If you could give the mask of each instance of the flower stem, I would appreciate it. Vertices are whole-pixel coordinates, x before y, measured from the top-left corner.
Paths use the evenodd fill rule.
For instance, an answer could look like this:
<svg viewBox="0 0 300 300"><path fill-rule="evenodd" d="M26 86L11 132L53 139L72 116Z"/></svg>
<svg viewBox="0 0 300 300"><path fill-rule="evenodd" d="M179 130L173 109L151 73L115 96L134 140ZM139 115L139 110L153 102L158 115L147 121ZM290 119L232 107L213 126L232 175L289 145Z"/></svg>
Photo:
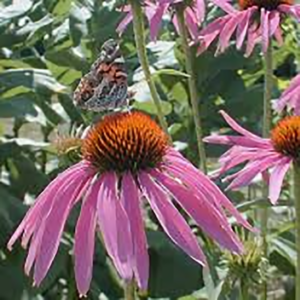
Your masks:
<svg viewBox="0 0 300 300"><path fill-rule="evenodd" d="M273 79L272 80L273 75L272 52L272 44L270 38L270 43L266 53L264 53L264 66L265 70L264 83L264 93L263 116L263 137L267 138L270 133L272 121L271 106L272 91ZM268 255L267 234L268 228L268 208L263 208L261 215L261 231L263 247L264 256L267 257ZM268 184L264 182L263 191L263 199L267 200L268 196ZM266 300L267 298L267 281L263 281L263 299Z"/></svg>
<svg viewBox="0 0 300 300"><path fill-rule="evenodd" d="M240 299L243 300L248 300L249 298L248 290L248 286L245 279L243 278L241 278L240 281Z"/></svg>
<svg viewBox="0 0 300 300"><path fill-rule="evenodd" d="M144 17L142 11L141 4L139 0L129 0L132 9L133 19L133 25L136 45L139 58L146 80L150 90L151 95L155 105L159 122L163 130L168 134L168 128L167 123L163 114L160 97L159 96L153 80L151 77L151 75L149 67L149 63L146 51L145 41L144 22Z"/></svg>
<svg viewBox="0 0 300 300"><path fill-rule="evenodd" d="M207 173L206 154L203 139L202 141L203 135L203 131L202 129L200 112L198 104L198 96L196 82L196 77L194 73L193 64L193 57L190 48L188 44L188 34L187 29L185 25L184 12L185 7L183 3L176 4L176 13L178 22L179 32L185 56L186 70L189 76L188 80L188 84L191 101L192 110L195 126L197 142L198 150L200 161L200 167L204 173Z"/></svg>
<svg viewBox="0 0 300 300"><path fill-rule="evenodd" d="M125 283L124 292L124 299L127 300L135 300L135 288L134 281L132 280L130 281Z"/></svg>
<svg viewBox="0 0 300 300"><path fill-rule="evenodd" d="M293 176L294 194L294 198L296 214L296 249L297 253L296 280L295 284L296 290L296 295L295 300L300 300L300 167L299 163L295 162L293 166Z"/></svg>

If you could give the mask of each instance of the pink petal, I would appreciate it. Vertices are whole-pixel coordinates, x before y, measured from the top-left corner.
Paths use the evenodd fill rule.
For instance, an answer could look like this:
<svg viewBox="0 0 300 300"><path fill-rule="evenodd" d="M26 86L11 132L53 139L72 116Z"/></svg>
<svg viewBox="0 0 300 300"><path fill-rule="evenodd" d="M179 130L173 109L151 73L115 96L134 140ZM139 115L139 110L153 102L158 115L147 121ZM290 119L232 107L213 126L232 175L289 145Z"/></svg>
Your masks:
<svg viewBox="0 0 300 300"><path fill-rule="evenodd" d="M269 156L264 159L263 159L251 162L246 165L242 170L238 172L233 175L229 176L226 177L225 180L229 180L233 178L234 177L235 178L227 188L228 189L235 189L243 187L248 185L254 178L256 176L261 173L265 170L271 167L278 162L280 156L276 155Z"/></svg>
<svg viewBox="0 0 300 300"><path fill-rule="evenodd" d="M252 24L248 30L247 43L246 51L245 56L248 57L250 56L253 51L254 48L256 44L260 41L261 37L261 32L260 34L261 29L256 27L258 26L254 23L255 24Z"/></svg>
<svg viewBox="0 0 300 300"><path fill-rule="evenodd" d="M193 166L189 162L185 160L181 160L173 157L174 158L170 158L170 165L165 166L169 174L172 174L175 178L179 178L184 184L188 186L197 193L198 192L206 194L207 201L214 203L216 208L221 209L221 205L230 212L234 216L238 223L242 225L246 228L252 231L256 231L241 215L234 206L229 200L221 191L217 185L216 185L208 178Z"/></svg>
<svg viewBox="0 0 300 300"><path fill-rule="evenodd" d="M193 190L189 190L174 180L158 171L153 170L151 173L157 181L161 184L174 196L178 203L196 222L198 225L222 246L230 250L238 253L242 251L243 247L236 235L232 230L224 214L222 214L220 210L217 210L213 204L205 199L205 196L199 192L195 194Z"/></svg>
<svg viewBox="0 0 300 300"><path fill-rule="evenodd" d="M81 170L85 170L89 168L87 165L81 162L71 167L66 170L53 180L37 198L34 205L29 209L22 221L10 239L7 246L10 251L13 245L25 229L27 237L24 240L23 246L26 247L29 239L35 228L36 219L40 212L45 205L47 209L44 209L47 213L52 205L52 201L53 195L57 192L57 188L67 179L69 175L73 173Z"/></svg>
<svg viewBox="0 0 300 300"><path fill-rule="evenodd" d="M205 15L206 10L205 5L205 1L203 0L196 0L196 12L198 20L198 24L201 24L203 22Z"/></svg>
<svg viewBox="0 0 300 300"><path fill-rule="evenodd" d="M101 182L102 181L98 179L95 183L92 184L83 202L79 218L77 222L75 234L74 256L75 258L75 276L76 280L77 288L81 296L85 296L89 289L92 277L93 263L94 250L95 244L95 233L97 221L97 217L96 213L97 209L97 197Z"/></svg>
<svg viewBox="0 0 300 300"><path fill-rule="evenodd" d="M247 137L233 136L225 135L227 136L222 136L215 134L204 138L203 141L207 143L219 144L224 145L237 145L245 147L262 148L267 148L267 145L261 143L261 142Z"/></svg>
<svg viewBox="0 0 300 300"><path fill-rule="evenodd" d="M212 2L223 10L228 14L232 14L232 15L237 13L240 11L238 11L234 8L235 7L231 5L228 0L212 0Z"/></svg>
<svg viewBox="0 0 300 300"><path fill-rule="evenodd" d="M55 196L55 201L51 210L48 216L45 216L45 226L42 239L41 239L39 251L37 254L34 272L34 281L38 286L46 275L52 263L57 252L60 241L67 218L74 204L79 200L79 196L83 190L86 190L88 184L92 178L91 178L89 174L85 174L85 176L79 176L69 181L69 184Z"/></svg>
<svg viewBox="0 0 300 300"><path fill-rule="evenodd" d="M149 259L147 249L147 243L140 206L139 199L139 191L137 187L134 179L130 173L126 173L123 177L122 183L121 200L124 206L126 212L128 216L130 216L129 220L133 243L134 261L134 272L137 283L139 288L143 290L147 289L148 280L149 276Z"/></svg>
<svg viewBox="0 0 300 300"><path fill-rule="evenodd" d="M129 11L124 18L118 25L116 29L117 33L118 32L121 36L129 24L133 21L133 16L131 11Z"/></svg>
<svg viewBox="0 0 300 300"><path fill-rule="evenodd" d="M197 55L199 55L205 51L215 39L219 34L224 25L230 18L230 16L226 16L224 17L220 17L215 20L202 30L200 32L198 36L198 40L200 41L200 46L199 46L197 51Z"/></svg>
<svg viewBox="0 0 300 300"><path fill-rule="evenodd" d="M237 15L231 17L225 25L223 29L221 31L219 37L219 44L217 49L217 53L221 53L229 46L229 42L231 37L236 29L239 22L238 20L239 18L239 14L235 14Z"/></svg>
<svg viewBox="0 0 300 300"><path fill-rule="evenodd" d="M277 11L275 10L270 13L269 22L270 22L269 27L270 25L269 32L269 36L273 36L279 27L280 25L280 13Z"/></svg>
<svg viewBox="0 0 300 300"><path fill-rule="evenodd" d="M263 50L266 54L269 44L269 37L270 33L269 22L270 11L266 10L263 8L261 8L261 19L262 37L262 44Z"/></svg>
<svg viewBox="0 0 300 300"><path fill-rule="evenodd" d="M293 159L288 158L284 157L281 162L276 165L272 171L269 181L269 198L272 204L276 204L277 201L279 197L283 181L284 178L287 172L290 167L292 160Z"/></svg>
<svg viewBox="0 0 300 300"><path fill-rule="evenodd" d="M170 4L160 4L157 9L150 21L150 36L151 40L155 41L157 37L159 29L160 28L163 16L167 10Z"/></svg>
<svg viewBox="0 0 300 300"><path fill-rule="evenodd" d="M129 218L117 194L117 182L118 180L116 174L112 173L102 174L102 182L98 194L98 202L97 206L98 216L98 220L103 237L107 252L112 259L121 277L126 280L131 280L133 273L133 268L132 264L133 252L132 236L131 235Z"/></svg>
<svg viewBox="0 0 300 300"><path fill-rule="evenodd" d="M242 16L242 18L241 18L237 28L237 34L236 32L237 40L236 45L237 49L241 49L243 43L245 39L249 26L250 20L253 14L256 9L255 7L248 9L244 12L241 12Z"/></svg>
<svg viewBox="0 0 300 300"><path fill-rule="evenodd" d="M242 135L259 141L262 141L262 143L269 143L264 139L263 139L247 130L241 126L223 110L220 110L219 112L231 128Z"/></svg>
<svg viewBox="0 0 300 300"><path fill-rule="evenodd" d="M151 179L149 175L145 173L141 173L139 176L139 180L143 191L151 207L159 221L164 230L171 239L176 244L181 248L192 258L197 262L205 266L206 262L203 253L198 244L195 235L191 231L189 226L184 219L177 210L170 200L166 193Z"/></svg>
<svg viewBox="0 0 300 300"><path fill-rule="evenodd" d="M187 27L191 37L194 39L197 37L198 33L198 21L193 10L189 7L188 6L185 10L184 14L185 18L186 24Z"/></svg>

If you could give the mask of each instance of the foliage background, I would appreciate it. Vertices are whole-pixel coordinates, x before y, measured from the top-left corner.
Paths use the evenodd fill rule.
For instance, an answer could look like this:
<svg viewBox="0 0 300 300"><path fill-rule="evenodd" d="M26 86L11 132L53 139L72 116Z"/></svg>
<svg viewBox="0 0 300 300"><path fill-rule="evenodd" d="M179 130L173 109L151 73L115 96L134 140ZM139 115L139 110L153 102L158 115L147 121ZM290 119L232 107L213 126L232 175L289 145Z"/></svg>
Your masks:
<svg viewBox="0 0 300 300"><path fill-rule="evenodd" d="M74 157L70 155L59 156L53 143L58 135L62 136L71 135L83 124L88 124L96 115L77 110L72 103L72 93L82 75L88 71L91 64L96 58L102 43L109 38L117 38L115 29L123 14L116 10L116 3L112 1L88 0L1 0L0 5L0 300L39 299L77 299L73 270L72 253L74 228L79 210L75 209L68 223L60 249L50 273L40 288L33 288L31 280L23 274L25 251L18 245L11 254L5 249L8 238L38 194L56 174L72 163ZM213 48L195 59L199 97L206 135L213 131L228 131L217 110L223 109L242 122L244 126L257 133L261 132L263 89L263 65L259 47L250 58L246 58L232 46L227 52L215 58ZM190 112L186 78L184 74L184 56L176 33L169 19L165 17L158 43L148 43L147 48L152 70L156 81L175 146L197 165L197 150L193 120ZM149 250L151 262L151 276L148 296L152 298L177 299L207 299L200 267L192 261L167 240L156 224L154 217L149 212L146 222L148 229ZM285 192L277 207L273 208L270 217L271 230L269 238L270 252L267 266L271 284L269 289L276 299L293 299L294 288L293 281L295 264L294 223L294 213L289 200L289 185L287 181ZM275 68L274 77L276 85L272 95L276 98L296 73L299 56L299 42L295 24L288 21L284 24L286 34L284 46L280 48L275 47L274 60ZM131 89L136 92L134 106L155 115L155 111L138 60L133 39L133 30L130 26L122 38L121 47L126 60ZM122 286L101 245L97 243L93 279L88 299L122 299ZM199 233L199 237L210 260L213 273L212 293L217 297L221 290L225 291L221 299L239 299L236 287L233 283L226 289L230 273L224 266L224 258L219 250ZM230 194L231 199L257 224L256 208L269 204L260 197L260 181L250 189ZM210 158L210 169L214 169L217 156L224 150L220 147L206 147ZM215 18L219 12L209 6L207 20ZM249 268L238 269L238 276L249 276ZM257 286L253 283L253 300Z"/></svg>

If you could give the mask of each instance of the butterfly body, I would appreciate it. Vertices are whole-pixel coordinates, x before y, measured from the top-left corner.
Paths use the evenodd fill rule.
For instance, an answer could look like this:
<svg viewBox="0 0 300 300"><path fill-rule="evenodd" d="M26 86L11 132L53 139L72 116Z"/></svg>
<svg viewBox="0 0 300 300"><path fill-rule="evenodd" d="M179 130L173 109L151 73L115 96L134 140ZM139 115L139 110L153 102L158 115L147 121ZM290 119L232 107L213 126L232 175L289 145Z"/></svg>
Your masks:
<svg viewBox="0 0 300 300"><path fill-rule="evenodd" d="M75 105L83 109L95 111L99 112L122 107L126 105L128 96L127 87L127 75L124 64L124 60L120 53L119 45L113 40L107 40L102 47L99 57L93 64L89 73L88 73L80 80L79 84L74 93L74 101Z"/></svg>

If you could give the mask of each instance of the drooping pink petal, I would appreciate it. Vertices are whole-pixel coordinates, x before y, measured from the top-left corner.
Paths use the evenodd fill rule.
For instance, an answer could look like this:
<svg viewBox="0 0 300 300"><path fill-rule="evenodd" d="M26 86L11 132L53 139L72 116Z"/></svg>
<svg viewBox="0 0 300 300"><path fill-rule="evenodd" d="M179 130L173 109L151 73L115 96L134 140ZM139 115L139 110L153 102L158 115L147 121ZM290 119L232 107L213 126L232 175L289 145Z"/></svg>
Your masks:
<svg viewBox="0 0 300 300"><path fill-rule="evenodd" d="M250 162L240 171L231 176L227 176L224 180L230 180L233 178L235 178L227 188L228 189L235 189L243 187L248 185L254 178L256 176L261 173L265 170L275 165L279 159L278 155L270 155L270 156L263 159L251 162Z"/></svg>
<svg viewBox="0 0 300 300"><path fill-rule="evenodd" d="M151 207L159 221L164 230L171 239L176 244L181 248L192 258L200 264L205 265L206 261L202 251L197 243L197 239L184 219L174 206L165 192L153 181L149 175L144 172L138 175L141 187Z"/></svg>
<svg viewBox="0 0 300 300"><path fill-rule="evenodd" d="M37 217L40 213L39 212L45 204L47 206L46 211L48 211L52 204L53 195L54 195L58 188L66 179L70 174L79 170L85 170L90 167L86 164L81 162L69 168L62 173L47 186L44 191L40 194L36 200L34 205L29 209L19 226L10 239L7 245L8 249L11 250L13 245L25 229L28 228L28 238L26 238L27 242L23 246L25 247L30 237L32 232L35 227L34 225Z"/></svg>
<svg viewBox="0 0 300 300"><path fill-rule="evenodd" d="M185 10L184 14L187 27L187 28L192 39L195 39L198 35L198 28L199 24L194 11L189 7L188 6Z"/></svg>
<svg viewBox="0 0 300 300"><path fill-rule="evenodd" d="M252 53L256 44L261 40L261 29L260 27L258 28L256 23L254 23L249 27L248 32L247 39L247 43L245 55L247 57L249 57Z"/></svg>
<svg viewBox="0 0 300 300"><path fill-rule="evenodd" d="M147 289L148 280L149 276L149 259L147 249L147 243L140 206L139 191L134 180L134 179L130 173L126 173L123 177L122 184L121 196L121 200L129 218L130 226L132 237L133 242L134 264L134 274L139 288L143 290Z"/></svg>
<svg viewBox="0 0 300 300"><path fill-rule="evenodd" d="M117 33L118 32L121 36L125 30L130 23L132 22L133 18L132 12L130 11L129 11L124 18L118 25L116 29Z"/></svg>
<svg viewBox="0 0 300 300"><path fill-rule="evenodd" d="M98 195L97 209L98 213L98 220L103 237L106 249L121 277L126 280L130 280L133 275L133 251L132 236L130 230L130 225L129 218L117 194L117 185L118 181L116 173L106 173L101 176L102 183L99 190Z"/></svg>
<svg viewBox="0 0 300 300"><path fill-rule="evenodd" d="M235 17L231 17L225 25L223 29L221 31L219 35L219 42L217 50L217 54L224 52L227 47L228 49L230 39L232 36L234 32L237 27L238 23L239 14L238 13Z"/></svg>
<svg viewBox="0 0 300 300"><path fill-rule="evenodd" d="M217 185L216 185L203 174L183 158L177 157L171 157L168 161L169 163L164 166L168 172L170 174L176 178L180 179L186 186L188 186L197 193L197 191L201 193L205 193L207 200L215 204L215 207L220 209L222 205L226 210L232 214L236 221L246 228L252 231L256 231L241 215L227 197L222 193Z"/></svg>
<svg viewBox="0 0 300 300"><path fill-rule="evenodd" d="M223 110L220 110L219 112L231 128L242 135L256 140L258 141L262 141L262 143L265 143L269 145L269 142L265 139L263 139L247 130L241 126Z"/></svg>
<svg viewBox="0 0 300 300"><path fill-rule="evenodd" d="M278 29L280 25L280 13L277 11L275 10L270 13L269 22L270 22L269 35L269 36L273 36Z"/></svg>
<svg viewBox="0 0 300 300"><path fill-rule="evenodd" d="M205 1L203 0L196 0L196 15L198 19L198 24L201 24L203 21L205 16L206 10L205 5Z"/></svg>
<svg viewBox="0 0 300 300"><path fill-rule="evenodd" d="M43 236L40 243L39 251L37 254L34 270L34 281L38 286L46 275L52 263L57 252L60 241L67 218L73 206L79 199L79 197L87 187L92 178L89 173L84 176L79 176L70 181L68 186L67 186L62 190L60 195L55 197L56 198L51 211L48 216L44 215L45 228L44 229Z"/></svg>
<svg viewBox="0 0 300 300"><path fill-rule="evenodd" d="M206 200L204 195L199 192L194 194L193 191L189 190L174 180L160 172L152 170L151 175L172 194L182 208L192 217L199 226L222 246L230 250L238 253L242 251L243 248L241 243L229 225L225 215L221 214L219 209L218 211L213 204Z"/></svg>
<svg viewBox="0 0 300 300"><path fill-rule="evenodd" d="M37 256L38 255L44 232L48 215L50 214L54 205L56 201L62 197L65 190L70 184L75 179L80 177L85 174L83 172L81 175L80 171L75 170L74 172L70 173L65 171L64 173L67 173L68 177L63 177L63 181L60 177L59 185L52 185L50 189L49 186L45 188L50 192L48 193L44 193L43 196L48 198L40 198L39 202L34 205L33 209L37 208L36 209L34 217L25 225L22 241L22 245L26 247L32 235L32 240L29 249L24 269L26 274L29 275L30 271ZM57 178L52 182L58 182ZM38 207L37 207L39 203L44 203Z"/></svg>
<svg viewBox="0 0 300 300"><path fill-rule="evenodd" d="M231 1L225 0L212 0L212 2L226 12L227 14L232 15L233 15L239 12L239 11L234 8L234 6L229 3Z"/></svg>
<svg viewBox="0 0 300 300"><path fill-rule="evenodd" d="M101 180L98 179L95 183L91 184L88 192L84 199L81 209L80 215L77 222L75 234L74 256L75 262L75 276L77 288L80 295L85 296L89 289L92 277L93 263L94 250L95 244L95 233L97 221L97 199L99 188L100 188Z"/></svg>
<svg viewBox="0 0 300 300"><path fill-rule="evenodd" d="M269 198L272 204L276 204L277 201L279 197L283 181L284 178L287 172L290 167L292 159L285 157L274 167L274 168L271 173L269 180Z"/></svg>
<svg viewBox="0 0 300 300"><path fill-rule="evenodd" d="M269 38L270 34L269 21L270 11L266 10L264 9L266 8L261 8L261 21L262 39L262 47L264 52L266 53L269 45Z"/></svg>
<svg viewBox="0 0 300 300"><path fill-rule="evenodd" d="M158 34L159 28L160 28L163 16L166 12L170 4L168 3L164 4L159 4L151 20L150 21L150 34L151 40L155 41Z"/></svg>
<svg viewBox="0 0 300 300"><path fill-rule="evenodd" d="M256 7L253 7L248 9L244 12L241 12L241 18L238 25L236 34L237 40L236 45L237 49L241 49L242 46L247 34L247 32L249 28L250 20L253 14L256 10Z"/></svg>
<svg viewBox="0 0 300 300"><path fill-rule="evenodd" d="M293 78L290 84L287 89L283 92L281 96L277 101L275 105L275 109L280 113L286 106L296 109L295 108L300 101L299 93L300 89L300 75L297 75L297 76ZM294 113L298 114L299 113L295 111Z"/></svg>
<svg viewBox="0 0 300 300"><path fill-rule="evenodd" d="M267 148L268 146L264 144L263 144L259 141L251 139L252 138L237 136L229 136L231 135L222 136L217 134L213 134L213 135L203 138L203 141L209 143L225 145L239 145L245 147L253 147L257 148L259 147L263 147Z"/></svg>
<svg viewBox="0 0 300 300"><path fill-rule="evenodd" d="M200 31L198 38L200 44L197 51L197 55L199 55L205 51L216 38L219 34L221 30L226 23L230 18L231 17L225 16L219 18L215 20L207 26L207 27Z"/></svg>

